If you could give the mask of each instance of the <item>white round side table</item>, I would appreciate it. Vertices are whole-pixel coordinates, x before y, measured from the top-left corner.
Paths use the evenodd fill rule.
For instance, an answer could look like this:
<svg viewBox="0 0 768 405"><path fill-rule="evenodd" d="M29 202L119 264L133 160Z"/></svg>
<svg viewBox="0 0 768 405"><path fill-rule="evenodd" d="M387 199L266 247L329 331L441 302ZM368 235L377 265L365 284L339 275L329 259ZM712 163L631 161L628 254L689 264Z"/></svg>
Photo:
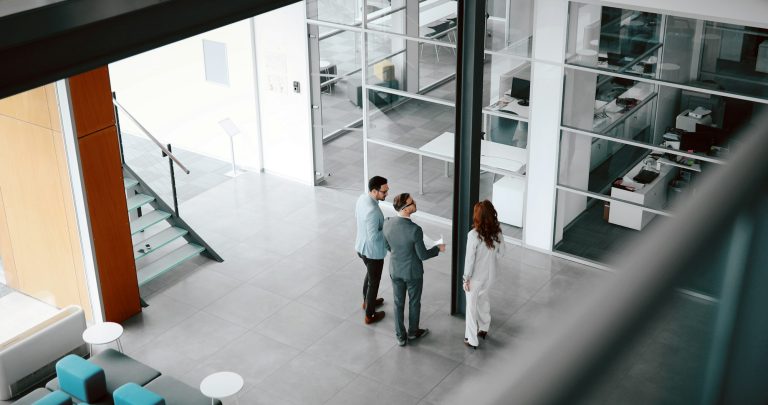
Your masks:
<svg viewBox="0 0 768 405"><path fill-rule="evenodd" d="M243 378L237 373L225 371L226 372L218 372L205 377L200 384L200 390L203 395L211 398L212 405L214 404L214 400L232 396L238 393L242 388L244 384Z"/></svg>
<svg viewBox="0 0 768 405"><path fill-rule="evenodd" d="M123 328L120 324L112 322L102 322L104 323L95 324L87 328L82 335L83 340L90 345L96 345L107 344L117 340L117 349L122 353L123 351L122 345L120 339L123 333Z"/></svg>

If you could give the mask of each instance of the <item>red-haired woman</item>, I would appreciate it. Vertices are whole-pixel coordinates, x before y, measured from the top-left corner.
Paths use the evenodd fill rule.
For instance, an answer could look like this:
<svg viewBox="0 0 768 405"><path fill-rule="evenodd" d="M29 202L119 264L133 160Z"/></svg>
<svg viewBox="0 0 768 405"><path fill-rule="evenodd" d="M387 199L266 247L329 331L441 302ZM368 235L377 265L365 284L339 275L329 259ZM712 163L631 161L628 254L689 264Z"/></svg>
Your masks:
<svg viewBox="0 0 768 405"><path fill-rule="evenodd" d="M489 293L490 287L495 278L498 259L504 255L504 244L499 222L497 218L497 212L490 201L486 200L475 203L473 217L473 228L468 235L465 265L463 279L463 288L466 294L466 324L464 344L475 349L479 344L478 337L485 338L489 329L491 319Z"/></svg>

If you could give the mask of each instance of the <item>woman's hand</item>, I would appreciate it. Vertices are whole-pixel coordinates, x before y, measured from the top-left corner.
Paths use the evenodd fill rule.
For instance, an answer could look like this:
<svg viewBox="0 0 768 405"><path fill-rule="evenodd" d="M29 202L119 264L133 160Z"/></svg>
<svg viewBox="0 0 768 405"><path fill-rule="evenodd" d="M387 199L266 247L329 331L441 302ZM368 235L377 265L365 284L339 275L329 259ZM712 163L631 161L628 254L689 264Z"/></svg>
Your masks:
<svg viewBox="0 0 768 405"><path fill-rule="evenodd" d="M470 280L465 280L463 284L463 288L465 292L469 292L470 290Z"/></svg>

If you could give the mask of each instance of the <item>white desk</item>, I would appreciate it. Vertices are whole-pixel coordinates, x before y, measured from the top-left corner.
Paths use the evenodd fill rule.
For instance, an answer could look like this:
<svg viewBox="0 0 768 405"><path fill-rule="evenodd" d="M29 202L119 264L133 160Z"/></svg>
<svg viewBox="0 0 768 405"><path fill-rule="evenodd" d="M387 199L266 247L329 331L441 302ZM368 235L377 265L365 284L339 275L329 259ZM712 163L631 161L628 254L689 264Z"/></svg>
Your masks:
<svg viewBox="0 0 768 405"><path fill-rule="evenodd" d="M493 105L492 109L503 112L512 113L525 118L529 118L530 106L523 106L518 104L519 100L510 96L505 94Z"/></svg>
<svg viewBox="0 0 768 405"><path fill-rule="evenodd" d="M491 168L496 168L511 172L524 173L527 163L527 150L507 145L481 140L481 165ZM419 148L420 151L426 152L437 156L432 157L445 161L445 175L448 176L448 163L454 160L455 137L454 133L449 132L445 132L436 138ZM419 192L423 195L423 155L419 155Z"/></svg>
<svg viewBox="0 0 768 405"><path fill-rule="evenodd" d="M425 27L435 22L440 21L452 16L455 16L457 12L457 1L449 1L442 4L419 12L419 23L420 27Z"/></svg>
<svg viewBox="0 0 768 405"><path fill-rule="evenodd" d="M604 112L607 117L602 119L596 120L593 125L593 131L600 133L609 126L615 122L623 118L626 114L624 107L617 105L616 101L620 98L633 98L638 100L638 104L642 104L649 97L653 96L654 92L653 85L641 82L636 84L614 99L607 103L597 100L595 102L595 112Z"/></svg>
<svg viewBox="0 0 768 405"><path fill-rule="evenodd" d="M641 209L637 204L645 207L660 210L666 206L668 184L677 174L678 169L668 164L662 164L659 175L651 182L645 185L635 184L637 188L634 192L614 187L611 188L611 197L633 203L637 205L629 204L616 201L611 201L609 219L610 223L638 230L642 229L656 214ZM641 161L624 176L625 181L632 182L632 178L644 167Z"/></svg>

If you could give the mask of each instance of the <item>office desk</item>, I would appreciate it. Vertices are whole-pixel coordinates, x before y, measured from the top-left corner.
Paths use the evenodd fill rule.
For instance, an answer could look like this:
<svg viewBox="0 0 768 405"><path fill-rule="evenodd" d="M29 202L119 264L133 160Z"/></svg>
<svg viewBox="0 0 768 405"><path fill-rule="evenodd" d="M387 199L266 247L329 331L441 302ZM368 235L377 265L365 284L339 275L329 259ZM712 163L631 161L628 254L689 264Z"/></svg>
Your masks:
<svg viewBox="0 0 768 405"><path fill-rule="evenodd" d="M519 100L510 96L505 93L498 101L492 105L491 109L498 111L510 113L515 114L521 117L525 118L529 118L530 105L526 106L522 106L518 104Z"/></svg>
<svg viewBox="0 0 768 405"><path fill-rule="evenodd" d="M419 27L425 27L435 22L443 20L457 14L457 1L449 1L447 2L432 8L422 11L420 9L419 18Z"/></svg>
<svg viewBox="0 0 768 405"><path fill-rule="evenodd" d="M595 112L604 112L607 118L597 119L593 122L593 132L601 133L614 123L628 116L628 112L634 112L635 108L628 111L624 111L624 107L618 105L616 102L619 98L633 98L637 100L639 106L647 99L651 97L655 94L653 90L653 85L640 82L631 87L614 99L607 103L597 100L595 102Z"/></svg>
<svg viewBox="0 0 768 405"><path fill-rule="evenodd" d="M481 165L491 168L496 168L511 172L524 173L527 163L527 151L524 149L502 144L481 140ZM454 133L449 132L445 132L436 138L419 148L420 151L426 152L436 156L431 157L445 161L445 175L448 176L448 164L454 160L455 137ZM423 195L423 155L419 155L419 192Z"/></svg>
<svg viewBox="0 0 768 405"><path fill-rule="evenodd" d="M611 188L611 197L661 211L666 206L668 184L677 174L678 169L672 165L662 164L659 176L648 184L640 185L634 192L614 187ZM609 223L618 225L637 230L641 230L656 214L645 211L635 205L624 203L617 201L612 201L610 205ZM643 162L640 162L625 175L623 179L630 180L643 168Z"/></svg>

